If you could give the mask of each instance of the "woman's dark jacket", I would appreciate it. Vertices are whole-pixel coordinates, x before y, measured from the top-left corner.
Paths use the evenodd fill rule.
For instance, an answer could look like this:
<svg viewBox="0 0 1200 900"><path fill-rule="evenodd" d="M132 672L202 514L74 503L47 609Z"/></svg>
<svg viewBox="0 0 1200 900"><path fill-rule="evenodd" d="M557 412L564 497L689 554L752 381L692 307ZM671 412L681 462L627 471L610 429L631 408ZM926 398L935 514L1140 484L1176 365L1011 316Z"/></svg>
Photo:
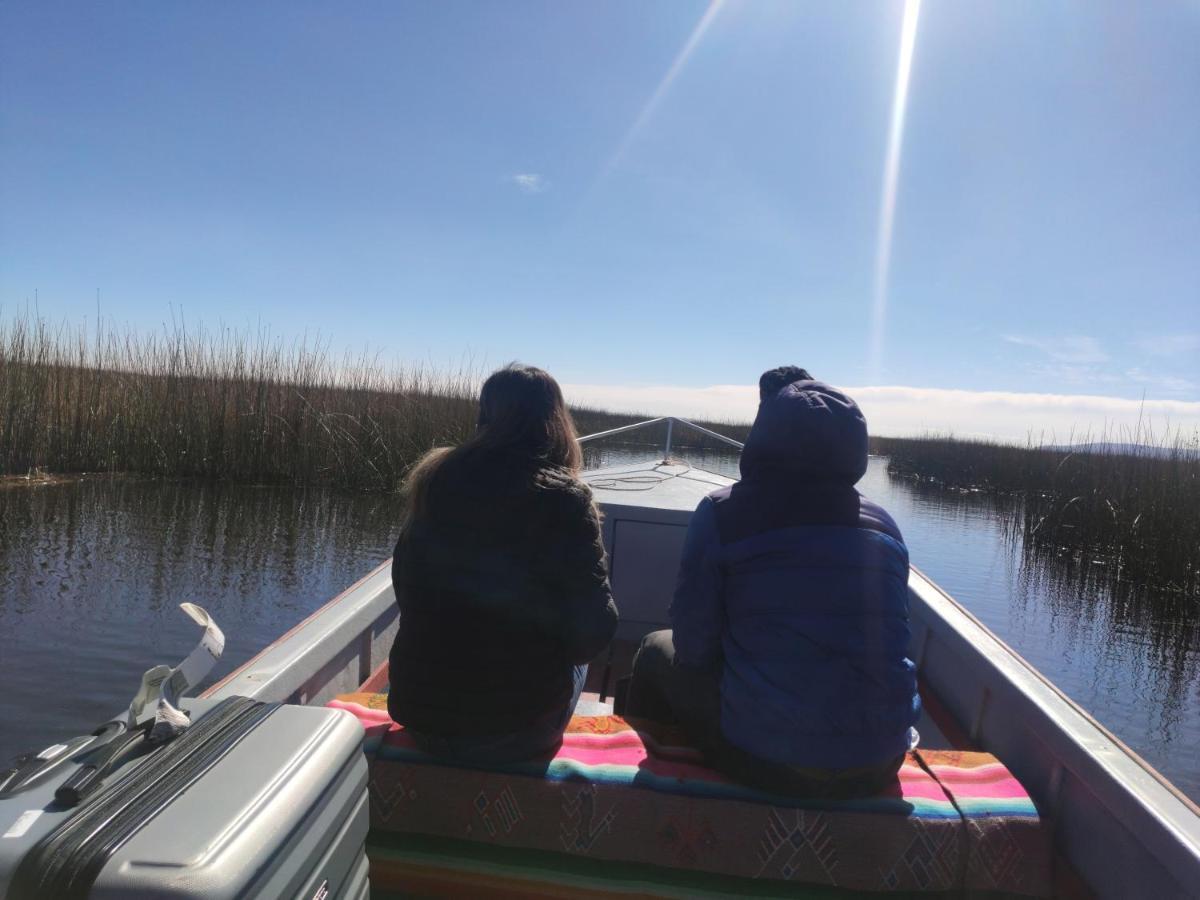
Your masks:
<svg viewBox="0 0 1200 900"><path fill-rule="evenodd" d="M389 712L394 720L419 732L442 736L482 736L513 733L562 716L573 695L572 666L590 661L609 643L617 625L617 609L611 597L598 515L589 488L564 470L545 467L505 451L458 451L450 452L431 476L423 515L402 535L395 550L392 577L401 616L390 658Z"/></svg>
<svg viewBox="0 0 1200 900"><path fill-rule="evenodd" d="M908 659L908 553L892 517L853 489L867 466L867 423L852 400L821 382L801 380L762 403L741 457L742 480L703 499L690 522L678 584L671 610L677 665L720 669L722 698L721 729L728 741L764 759L797 766L840 769L881 764L903 753L920 710L913 664Z"/></svg>

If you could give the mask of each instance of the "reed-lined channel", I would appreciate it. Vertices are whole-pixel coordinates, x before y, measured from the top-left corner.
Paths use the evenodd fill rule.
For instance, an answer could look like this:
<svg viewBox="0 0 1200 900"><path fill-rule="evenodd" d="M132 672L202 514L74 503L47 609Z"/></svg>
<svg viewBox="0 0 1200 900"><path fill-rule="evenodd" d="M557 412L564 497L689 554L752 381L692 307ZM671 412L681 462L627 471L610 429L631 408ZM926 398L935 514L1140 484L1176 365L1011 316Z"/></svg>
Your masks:
<svg viewBox="0 0 1200 900"><path fill-rule="evenodd" d="M215 676L228 671L390 555L396 516L395 496L350 494L328 490L161 482L134 478L86 480L0 490L0 761L92 726L122 708L151 664L177 661L195 642L194 628L175 608L188 599L207 608L223 626L229 643ZM885 460L875 458L860 488L893 512L906 536L914 562L1059 686L1195 799L1200 800L1200 614L1177 596L1110 579L1102 563L1029 554L1005 532L997 500L890 477ZM709 456L703 466L735 472L735 460Z"/></svg>

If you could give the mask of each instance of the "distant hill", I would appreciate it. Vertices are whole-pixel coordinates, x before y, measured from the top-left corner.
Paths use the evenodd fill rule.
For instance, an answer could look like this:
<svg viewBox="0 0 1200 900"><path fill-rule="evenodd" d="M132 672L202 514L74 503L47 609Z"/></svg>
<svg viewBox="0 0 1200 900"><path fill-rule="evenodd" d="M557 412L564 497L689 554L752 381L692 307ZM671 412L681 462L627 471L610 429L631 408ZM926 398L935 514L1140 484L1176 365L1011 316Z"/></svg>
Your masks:
<svg viewBox="0 0 1200 900"><path fill-rule="evenodd" d="M1041 445L1038 449L1062 452L1075 452L1114 455L1145 456L1159 458L1170 458L1178 455L1200 457L1200 448L1179 448L1123 442L1098 441L1067 445Z"/></svg>

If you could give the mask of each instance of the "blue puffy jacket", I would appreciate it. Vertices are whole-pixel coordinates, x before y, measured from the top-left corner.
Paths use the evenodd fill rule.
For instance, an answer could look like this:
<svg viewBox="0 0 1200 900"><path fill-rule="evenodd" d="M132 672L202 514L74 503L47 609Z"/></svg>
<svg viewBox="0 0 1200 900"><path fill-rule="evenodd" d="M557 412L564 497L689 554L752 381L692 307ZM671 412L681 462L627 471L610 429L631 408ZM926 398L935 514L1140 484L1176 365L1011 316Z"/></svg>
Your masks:
<svg viewBox="0 0 1200 900"><path fill-rule="evenodd" d="M908 554L896 524L883 509L860 496L853 486L867 470L867 423L851 399L818 381L799 381L762 403L741 458L742 480L703 499L690 523L671 613L677 664L701 668L721 666L722 730L727 740L760 758L795 766L837 769L881 764L903 753L920 710L914 666L908 658Z"/></svg>

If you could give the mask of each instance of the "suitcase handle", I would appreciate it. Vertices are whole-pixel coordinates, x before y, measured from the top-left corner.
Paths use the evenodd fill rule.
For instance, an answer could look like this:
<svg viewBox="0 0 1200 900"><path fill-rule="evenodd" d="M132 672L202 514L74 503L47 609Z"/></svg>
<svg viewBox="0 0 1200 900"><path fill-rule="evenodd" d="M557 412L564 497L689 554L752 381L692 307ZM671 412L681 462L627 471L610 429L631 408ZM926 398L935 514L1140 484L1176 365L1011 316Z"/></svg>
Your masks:
<svg viewBox="0 0 1200 900"><path fill-rule="evenodd" d="M93 752L126 730L124 724L119 722L110 722L94 730L91 734L73 738L37 753L33 751L22 754L13 760L10 768L0 773L0 799L4 799L27 790L53 777L61 766L87 752L91 744Z"/></svg>
<svg viewBox="0 0 1200 900"><path fill-rule="evenodd" d="M117 760L132 746L143 741L151 721L109 742L96 750L93 759L81 766L56 789L55 800L62 806L73 807L79 804L101 784L114 767Z"/></svg>

